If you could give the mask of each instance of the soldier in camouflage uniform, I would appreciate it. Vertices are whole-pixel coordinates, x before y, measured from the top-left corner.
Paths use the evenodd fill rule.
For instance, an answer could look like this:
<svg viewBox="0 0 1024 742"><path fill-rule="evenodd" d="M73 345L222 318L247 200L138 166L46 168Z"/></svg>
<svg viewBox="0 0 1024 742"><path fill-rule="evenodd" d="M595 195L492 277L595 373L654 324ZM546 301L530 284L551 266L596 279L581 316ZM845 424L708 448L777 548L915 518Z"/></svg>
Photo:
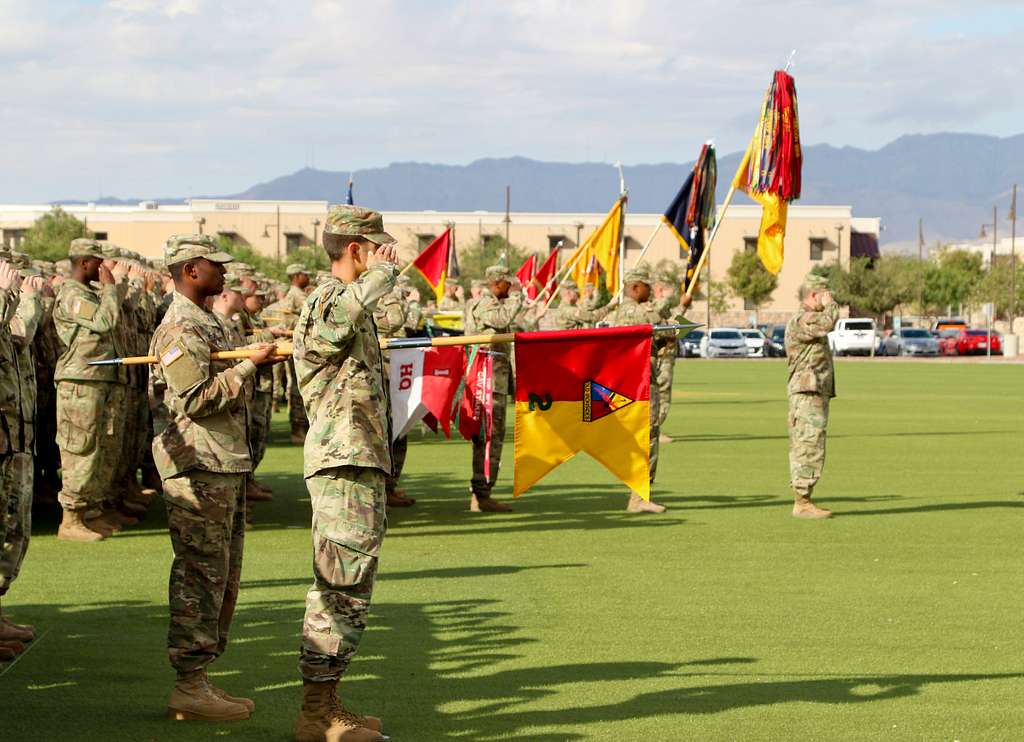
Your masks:
<svg viewBox="0 0 1024 742"><path fill-rule="evenodd" d="M274 362L271 343L259 346L242 362L211 361L210 352L234 348L237 342L224 323L204 307L207 298L221 293L225 264L233 260L207 235L179 235L168 238L164 257L176 284L173 300L151 341L150 353L159 359L150 376L151 396L166 409L166 424L153 442L154 460L162 478L173 556L170 575L168 653L178 677L167 707L169 719L222 721L248 719L254 707L252 700L232 697L210 683L206 668L224 652L239 589L244 537L245 475L252 470L247 435L248 401L259 365Z"/></svg>
<svg viewBox="0 0 1024 742"><path fill-rule="evenodd" d="M397 281L395 287L380 299L374 312L373 317L379 337L387 339L405 337L405 328L408 316L408 307L405 300L405 291ZM388 507L408 507L415 504L415 498L406 498L404 490L397 489L407 456L408 440L407 436L401 436L393 441L391 446L392 469L386 478L385 487ZM383 351L383 372L385 383L389 383L390 375L390 357L388 351Z"/></svg>
<svg viewBox="0 0 1024 742"><path fill-rule="evenodd" d="M811 500L813 490L821 475L825 461L826 437L830 401L835 395L834 361L826 338L837 322L839 309L828 289L827 278L809 274L800 290L801 311L790 319L786 327L784 340L789 372L787 391L789 402L788 422L790 441L789 454L791 482L795 500L792 513L794 517L809 519L823 519L831 517L832 513L815 505Z"/></svg>
<svg viewBox="0 0 1024 742"><path fill-rule="evenodd" d="M580 295L577 285L572 279L567 279L561 283L560 294L560 303L547 311L540 323L540 330L570 330L594 327L596 323L604 319L614 307L613 302L598 309L579 304Z"/></svg>
<svg viewBox="0 0 1024 742"><path fill-rule="evenodd" d="M269 367L262 368L258 371L254 398L251 407L250 442L253 460L254 473L265 456L271 427L274 386L273 369L283 367L283 363ZM240 314L241 327L244 334L246 343L275 342L275 336L269 331L260 315L265 298L265 291L260 285L243 275L240 280L243 296L243 308ZM273 499L273 492L271 488L261 483L253 476L247 484L247 500L258 501L268 501Z"/></svg>
<svg viewBox="0 0 1024 742"><path fill-rule="evenodd" d="M310 280L309 270L302 264L296 263L287 266L286 271L291 284L281 304L287 315L286 328L292 329L305 303ZM309 424L298 385L293 361L289 360L287 365L289 418L291 429L291 443L302 444L309 428Z"/></svg>
<svg viewBox="0 0 1024 742"><path fill-rule="evenodd" d="M658 310L650 303L652 280L646 268L636 267L626 272L624 276L624 289L622 301L605 319L610 326L624 326L652 324ZM650 481L653 486L655 479L659 454L659 389L656 381L657 373L655 347L652 342L649 401L650 413ZM667 509L660 504L642 499L636 492L631 492L627 511L633 513L662 513Z"/></svg>
<svg viewBox="0 0 1024 742"><path fill-rule="evenodd" d="M0 416L3 420L0 444L0 597L5 596L19 573L30 539L33 484L33 464L35 381L31 348L31 341L41 315L40 291L43 282L38 276L19 280L13 265L6 262L12 256L4 251L0 255L0 328ZM0 613L0 659L10 659L25 648L23 643L36 638L32 626L14 624ZM15 263L26 274L32 271L27 257L16 253Z"/></svg>
<svg viewBox="0 0 1024 742"><path fill-rule="evenodd" d="M476 334L477 330L473 324L473 314L477 305L479 304L483 297L489 293L485 281L474 279L471 285L471 298L467 300L463 314L463 320L464 334L469 335Z"/></svg>
<svg viewBox="0 0 1024 742"><path fill-rule="evenodd" d="M663 428L671 408L674 374L678 353L679 331L664 331L657 334L654 339L657 373L656 381L659 394L659 431ZM672 275L662 274L655 280L652 324L679 322L687 321L685 317L678 316L679 312L689 307L693 298L685 294L679 295L679 287ZM671 437L663 433L659 433L659 443L664 444L674 442Z"/></svg>
<svg viewBox="0 0 1024 742"><path fill-rule="evenodd" d="M499 471L505 434L507 395L512 392L512 346L509 342L490 345L480 351L493 353L493 381L491 447L490 454L490 476L485 471L486 438L483 430L472 439L473 448L470 511L475 512L503 512L511 510L511 506L494 500L491 495ZM481 296L468 319L474 333L488 334L513 332L518 329L524 310L523 296L518 282L505 266L495 265L487 268L485 274L489 287L489 292Z"/></svg>
<svg viewBox="0 0 1024 742"><path fill-rule="evenodd" d="M54 503L60 490L60 452L56 442L56 400L54 374L57 361L62 351L62 344L56 330L53 319L55 292L52 285L55 275L55 266L51 263L44 268L48 271L50 281L44 287L41 294L43 314L33 342L33 352L37 385L36 446L34 482L40 499Z"/></svg>
<svg viewBox="0 0 1024 742"><path fill-rule="evenodd" d="M444 294L438 304L438 311L443 312L462 312L465 306L465 302L462 293L462 288L454 281L445 281Z"/></svg>
<svg viewBox="0 0 1024 742"><path fill-rule="evenodd" d="M394 239L384 231L381 214L361 207L337 206L330 211L324 223L324 248L331 260L333 278L315 289L307 301L294 332L294 359L303 399L312 421L304 452L306 484L311 496L314 582L307 594L300 665L304 697L294 736L298 742L318 742L325 739L367 742L382 740L380 720L347 712L337 698L337 684L357 651L366 623L385 527L385 478L392 468L390 444L390 407L381 351L373 317L377 304L395 286L396 274Z"/></svg>
<svg viewBox="0 0 1024 742"><path fill-rule="evenodd" d="M119 262L109 269L104 261L102 244L90 239L76 239L71 244L72 274L60 286L54 309L54 323L64 347L53 375L57 385L57 443L60 448L62 465L62 489L58 498L63 509L63 519L57 535L60 539L84 542L97 541L107 537L124 523L109 502L115 497L113 477L123 450L124 428L118 418L123 408L126 370L119 366L89 366L88 361L112 359L126 354L117 343L116 328L121 318L120 311L126 288L121 280L127 275L127 266ZM103 288L96 292L90 284L98 279Z"/></svg>
<svg viewBox="0 0 1024 742"><path fill-rule="evenodd" d="M406 320L404 326L404 336L409 337L421 335L423 319L423 311L419 301L419 295L408 276L400 275L397 281L406 310Z"/></svg>

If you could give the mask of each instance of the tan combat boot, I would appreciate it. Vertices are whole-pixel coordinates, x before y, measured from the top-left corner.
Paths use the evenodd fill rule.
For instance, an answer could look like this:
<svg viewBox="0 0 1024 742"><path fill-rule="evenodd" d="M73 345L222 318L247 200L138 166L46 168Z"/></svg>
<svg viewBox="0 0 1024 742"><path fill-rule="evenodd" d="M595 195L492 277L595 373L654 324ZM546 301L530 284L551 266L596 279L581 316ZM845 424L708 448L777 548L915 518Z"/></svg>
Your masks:
<svg viewBox="0 0 1024 742"><path fill-rule="evenodd" d="M499 502L490 497L479 497L475 494L471 494L470 512L508 512L512 511L512 507L507 504Z"/></svg>
<svg viewBox="0 0 1024 742"><path fill-rule="evenodd" d="M5 650L13 655L12 657L24 652L26 648L25 644L20 641L14 640L4 640L0 642L0 649Z"/></svg>
<svg viewBox="0 0 1024 742"><path fill-rule="evenodd" d="M332 742L382 742L387 739L380 734L381 725L380 720L355 714L345 709L336 695L337 680L323 682L303 681L303 702L295 729L295 742L323 742L328 739Z"/></svg>
<svg viewBox="0 0 1024 742"><path fill-rule="evenodd" d="M17 624L2 614L2 609L0 609L0 640L12 639L17 641L26 642L30 642L34 640L36 635L34 626Z"/></svg>
<svg viewBox="0 0 1024 742"><path fill-rule="evenodd" d="M250 711L246 706L228 701L218 695L208 682L204 670L180 674L168 702L168 718L172 720L193 720L217 722L243 720L250 718Z"/></svg>
<svg viewBox="0 0 1024 742"><path fill-rule="evenodd" d="M794 502L794 506L792 512L792 516L797 518L814 520L827 519L832 517L833 513L826 509L819 508L811 501L810 497L803 495L796 495Z"/></svg>
<svg viewBox="0 0 1024 742"><path fill-rule="evenodd" d="M386 503L387 507L408 507L416 504L416 499L406 497L404 490L393 490L393 491L386 493Z"/></svg>
<svg viewBox="0 0 1024 742"><path fill-rule="evenodd" d="M273 500L273 496L264 489L258 486L253 479L248 479L246 483L246 490L245 492L246 500L251 502L268 501Z"/></svg>
<svg viewBox="0 0 1024 742"><path fill-rule="evenodd" d="M12 650L0 645L0 662L8 662L13 660L17 657L17 653Z"/></svg>
<svg viewBox="0 0 1024 742"><path fill-rule="evenodd" d="M665 512L667 508L664 506L642 498L634 492L631 492L630 499L627 508L627 512L632 513L649 513L660 514Z"/></svg>
<svg viewBox="0 0 1024 742"><path fill-rule="evenodd" d="M222 689L216 686L211 682L207 673L203 670L205 681L213 692L220 698L225 701L243 706L252 714L255 710L255 704L252 699L232 696Z"/></svg>
<svg viewBox="0 0 1024 742"><path fill-rule="evenodd" d="M58 539L67 541L92 542L103 540L110 535L105 531L99 531L93 528L84 521L81 511L63 510L63 518L58 530Z"/></svg>

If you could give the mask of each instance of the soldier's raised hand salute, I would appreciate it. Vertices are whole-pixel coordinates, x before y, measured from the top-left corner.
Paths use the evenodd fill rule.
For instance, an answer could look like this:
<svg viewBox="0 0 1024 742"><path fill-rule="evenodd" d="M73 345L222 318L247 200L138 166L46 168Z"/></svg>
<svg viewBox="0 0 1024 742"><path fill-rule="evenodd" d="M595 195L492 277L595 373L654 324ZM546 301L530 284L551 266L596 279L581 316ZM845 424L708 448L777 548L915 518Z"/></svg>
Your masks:
<svg viewBox="0 0 1024 742"><path fill-rule="evenodd" d="M18 278L17 271L6 261L0 260L0 290L6 290L12 287Z"/></svg>
<svg viewBox="0 0 1024 742"><path fill-rule="evenodd" d="M395 263L397 259L397 251L395 245L391 244L384 244L375 246L377 247L368 253L366 263L368 268L378 263Z"/></svg>

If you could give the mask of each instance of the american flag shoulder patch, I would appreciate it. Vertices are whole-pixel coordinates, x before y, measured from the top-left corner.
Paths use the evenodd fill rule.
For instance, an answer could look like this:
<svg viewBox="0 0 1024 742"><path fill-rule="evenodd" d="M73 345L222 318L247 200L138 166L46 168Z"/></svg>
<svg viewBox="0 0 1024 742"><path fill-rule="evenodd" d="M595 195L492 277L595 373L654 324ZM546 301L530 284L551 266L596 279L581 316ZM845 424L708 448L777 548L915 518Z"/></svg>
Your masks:
<svg viewBox="0 0 1024 742"><path fill-rule="evenodd" d="M177 344L173 345L162 354L160 358L161 365L165 366L169 366L184 355L183 349Z"/></svg>

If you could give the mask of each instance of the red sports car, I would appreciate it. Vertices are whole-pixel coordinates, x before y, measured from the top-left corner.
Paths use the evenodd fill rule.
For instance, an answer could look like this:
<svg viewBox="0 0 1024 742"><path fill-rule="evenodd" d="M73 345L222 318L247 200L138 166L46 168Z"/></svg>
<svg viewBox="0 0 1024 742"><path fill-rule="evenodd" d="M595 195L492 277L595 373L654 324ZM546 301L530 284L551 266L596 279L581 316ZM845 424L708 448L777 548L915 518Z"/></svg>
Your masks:
<svg viewBox="0 0 1024 742"><path fill-rule="evenodd" d="M989 333L987 329L965 329L958 335L956 346L958 355L987 354L990 349L993 355L1001 354L1001 339L998 333L991 332L991 348L988 347Z"/></svg>
<svg viewBox="0 0 1024 742"><path fill-rule="evenodd" d="M951 356L958 354L957 344L962 330L947 328L942 330L938 331L939 351L940 355Z"/></svg>

